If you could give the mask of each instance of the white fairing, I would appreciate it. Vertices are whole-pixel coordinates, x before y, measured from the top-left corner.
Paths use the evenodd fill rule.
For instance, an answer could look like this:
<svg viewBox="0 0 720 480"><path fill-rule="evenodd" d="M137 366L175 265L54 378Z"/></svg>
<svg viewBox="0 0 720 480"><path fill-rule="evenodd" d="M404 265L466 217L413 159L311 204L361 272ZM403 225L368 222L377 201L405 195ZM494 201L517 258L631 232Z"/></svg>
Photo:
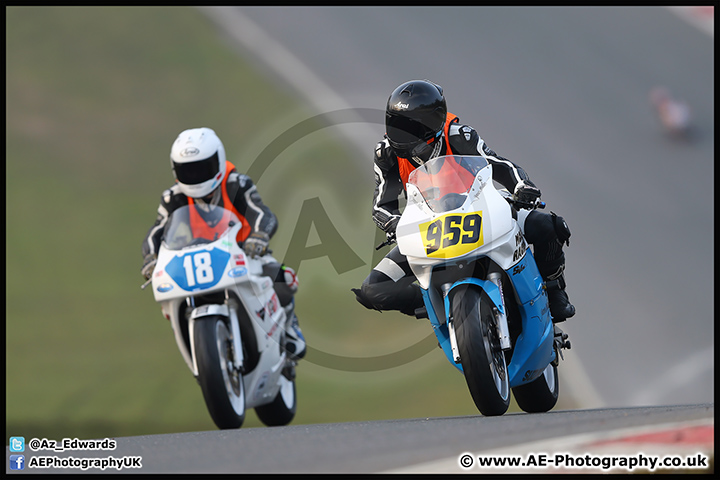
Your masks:
<svg viewBox="0 0 720 480"><path fill-rule="evenodd" d="M259 364L250 372L243 374L248 409L274 400L281 385L281 372L286 360L284 350L280 348L281 336L285 328L286 314L280 303L271 278L262 275L262 264L276 260L268 255L262 258L250 259L234 240L242 225L238 220L230 229L214 241L180 247L168 245L165 238L159 251L157 263L152 279L153 293L156 301L160 303L163 313L172 325L177 345L188 367L194 375L198 375L195 359L185 340L182 326L186 320L179 318L180 306L194 296L215 292L234 291L242 304L226 299L217 305L204 305L193 309L189 323L203 321L203 317L217 315L237 319L237 314L229 309L236 308L245 309L252 322L260 356Z"/></svg>
<svg viewBox="0 0 720 480"><path fill-rule="evenodd" d="M441 263L447 263L449 259L460 260L483 256L488 256L505 270L518 262L527 247L516 221L512 218L510 206L492 182L492 167L481 157L456 157L438 157L416 171L432 167L431 163L450 158L476 161L475 168L480 168L473 180L466 181L467 188L463 197L461 187L451 194L460 199L447 209L435 205L435 212L431 207L432 199L425 198L419 186L413 182L412 173L407 186L408 201L397 228L397 241L400 252L405 255L422 288L427 289L430 284L432 266ZM436 251L431 251L433 246L438 247Z"/></svg>

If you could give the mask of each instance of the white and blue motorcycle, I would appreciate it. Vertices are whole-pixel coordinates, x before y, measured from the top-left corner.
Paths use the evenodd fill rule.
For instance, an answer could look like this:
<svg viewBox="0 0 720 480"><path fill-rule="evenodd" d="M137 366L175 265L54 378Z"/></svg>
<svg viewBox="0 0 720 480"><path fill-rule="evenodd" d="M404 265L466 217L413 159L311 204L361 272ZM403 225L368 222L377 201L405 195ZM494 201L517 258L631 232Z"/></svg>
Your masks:
<svg viewBox="0 0 720 480"><path fill-rule="evenodd" d="M425 307L417 316L429 318L440 345L450 362L463 373L475 404L483 416L502 415L509 409L511 390L519 407L525 412L546 412L556 405L559 389L557 368L562 349L570 347L567 336L553 325L545 285L515 215L510 194L494 185L491 165L481 156L441 156L430 161L410 174L407 185L407 203L396 230L399 251L406 256L422 290ZM533 207L545 207L540 201Z"/></svg>
<svg viewBox="0 0 720 480"><path fill-rule="evenodd" d="M185 206L173 212L167 223L152 278L143 287L151 282L154 296L172 327L178 348L187 365L200 385L209 413L219 429L240 428L244 422L246 409L254 408L260 420L267 426L287 425L296 414L295 361L289 358L284 347L287 313L280 303L271 278L263 274L263 265L276 260L270 254L260 258L249 258L235 240L243 224L232 212L216 206L211 213L201 212L191 206Z"/></svg>

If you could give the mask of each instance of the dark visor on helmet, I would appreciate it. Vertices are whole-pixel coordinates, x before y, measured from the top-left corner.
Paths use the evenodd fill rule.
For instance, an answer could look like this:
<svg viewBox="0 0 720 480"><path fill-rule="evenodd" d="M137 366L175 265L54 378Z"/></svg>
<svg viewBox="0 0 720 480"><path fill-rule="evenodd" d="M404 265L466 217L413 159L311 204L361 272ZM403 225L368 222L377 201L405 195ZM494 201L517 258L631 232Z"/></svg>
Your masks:
<svg viewBox="0 0 720 480"><path fill-rule="evenodd" d="M204 160L185 163L181 163L173 162L173 167L177 179L180 183L188 185L196 185L207 181L215 177L219 171L219 159L217 151L216 153Z"/></svg>
<svg viewBox="0 0 720 480"><path fill-rule="evenodd" d="M442 122L440 122L440 128L436 130L416 120L397 115L388 115L386 123L386 133L390 143L394 149L411 150L419 144L428 142L438 136L441 132L442 126Z"/></svg>

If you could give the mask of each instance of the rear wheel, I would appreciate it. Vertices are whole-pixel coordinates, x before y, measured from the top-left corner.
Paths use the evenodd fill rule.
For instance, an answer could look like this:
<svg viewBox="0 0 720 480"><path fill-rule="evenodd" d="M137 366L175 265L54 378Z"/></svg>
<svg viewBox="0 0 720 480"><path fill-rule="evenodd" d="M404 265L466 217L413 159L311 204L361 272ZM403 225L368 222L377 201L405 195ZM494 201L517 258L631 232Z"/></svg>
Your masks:
<svg viewBox="0 0 720 480"><path fill-rule="evenodd" d="M546 412L552 409L557 403L559 392L559 385L557 367L549 363L542 375L530 383L513 388L513 394L518 405L523 411L530 413Z"/></svg>
<svg viewBox="0 0 720 480"><path fill-rule="evenodd" d="M234 358L232 338L224 317L214 316L199 319L194 322L194 333L195 351L198 369L198 380L209 412L215 424L221 429L240 428L244 422L245 414L245 394L242 374L231 366Z"/></svg>
<svg viewBox="0 0 720 480"><path fill-rule="evenodd" d="M458 287L453 299L452 309L459 352L465 378L474 402L481 413L487 416L503 415L510 405L510 388L505 356L499 344L495 317L492 312L492 304L486 294L473 285L463 285Z"/></svg>
<svg viewBox="0 0 720 480"><path fill-rule="evenodd" d="M294 376L294 367L286 367L287 372L280 376L280 389L275 398L271 403L254 408L259 419L267 426L281 426L289 424L295 416L297 406L296 395L296 390Z"/></svg>

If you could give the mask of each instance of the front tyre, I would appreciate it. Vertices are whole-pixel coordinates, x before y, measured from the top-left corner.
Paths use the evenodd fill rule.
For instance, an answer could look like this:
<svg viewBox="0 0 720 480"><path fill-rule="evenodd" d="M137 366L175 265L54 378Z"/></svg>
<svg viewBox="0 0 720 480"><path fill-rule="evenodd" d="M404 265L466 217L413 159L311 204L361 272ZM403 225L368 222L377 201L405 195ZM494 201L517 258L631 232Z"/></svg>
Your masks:
<svg viewBox="0 0 720 480"><path fill-rule="evenodd" d="M510 387L505 356L500 346L495 319L492 310L492 304L488 296L477 287L470 285L460 285L453 298L452 309L459 352L465 378L473 400L481 413L486 416L495 416L504 414L510 406Z"/></svg>
<svg viewBox="0 0 720 480"><path fill-rule="evenodd" d="M220 316L212 316L199 319L194 322L194 332L195 352L198 369L198 380L209 412L215 424L221 429L240 428L244 422L245 414L245 394L242 374L231 367L234 357L232 339L225 318Z"/></svg>
<svg viewBox="0 0 720 480"><path fill-rule="evenodd" d="M524 412L533 413L546 412L552 409L556 405L559 394L559 383L557 369L555 365L549 364L544 371L542 375L530 383L513 388L513 394L518 405Z"/></svg>

